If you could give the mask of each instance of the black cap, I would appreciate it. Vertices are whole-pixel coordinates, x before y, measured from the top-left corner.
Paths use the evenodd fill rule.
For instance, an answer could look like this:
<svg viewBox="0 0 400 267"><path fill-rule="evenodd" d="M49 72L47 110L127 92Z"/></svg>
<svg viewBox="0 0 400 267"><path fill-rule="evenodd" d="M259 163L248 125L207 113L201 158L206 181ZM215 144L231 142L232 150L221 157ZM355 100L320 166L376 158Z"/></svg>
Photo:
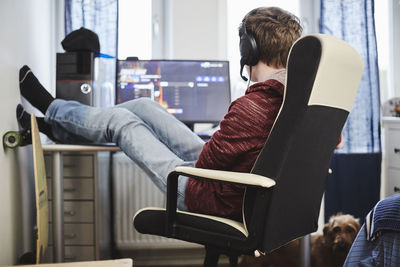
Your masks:
<svg viewBox="0 0 400 267"><path fill-rule="evenodd" d="M100 53L100 45L98 35L94 32L88 29L81 27L80 29L70 32L64 39L61 44L65 51L69 52L86 51L97 53Z"/></svg>

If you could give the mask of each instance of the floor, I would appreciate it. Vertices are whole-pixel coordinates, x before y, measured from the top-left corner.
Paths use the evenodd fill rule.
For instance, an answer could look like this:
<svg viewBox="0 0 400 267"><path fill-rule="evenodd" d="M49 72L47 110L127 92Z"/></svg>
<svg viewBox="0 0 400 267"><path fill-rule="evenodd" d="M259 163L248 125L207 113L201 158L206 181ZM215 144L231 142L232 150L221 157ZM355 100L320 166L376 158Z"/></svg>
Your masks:
<svg viewBox="0 0 400 267"><path fill-rule="evenodd" d="M203 266L203 262L205 254L204 248L187 248L183 249L164 249L160 250L154 249L145 250L125 251L118 251L116 256L124 258L132 258L135 267L168 267L177 266L199 267ZM221 255L218 266L225 267L229 266L229 261L227 257Z"/></svg>

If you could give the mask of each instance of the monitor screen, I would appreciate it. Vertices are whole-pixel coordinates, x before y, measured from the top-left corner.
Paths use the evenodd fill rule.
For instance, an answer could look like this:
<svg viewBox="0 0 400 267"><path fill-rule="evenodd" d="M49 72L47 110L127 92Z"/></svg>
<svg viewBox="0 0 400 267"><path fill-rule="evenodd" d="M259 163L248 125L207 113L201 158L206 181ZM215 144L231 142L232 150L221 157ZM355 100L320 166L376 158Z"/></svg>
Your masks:
<svg viewBox="0 0 400 267"><path fill-rule="evenodd" d="M169 60L118 60L117 65L116 100L117 104L134 99L142 97L148 97L159 103L170 113L180 120L186 123L209 122L217 122L221 121L228 110L230 103L230 94L229 61L223 61Z"/></svg>

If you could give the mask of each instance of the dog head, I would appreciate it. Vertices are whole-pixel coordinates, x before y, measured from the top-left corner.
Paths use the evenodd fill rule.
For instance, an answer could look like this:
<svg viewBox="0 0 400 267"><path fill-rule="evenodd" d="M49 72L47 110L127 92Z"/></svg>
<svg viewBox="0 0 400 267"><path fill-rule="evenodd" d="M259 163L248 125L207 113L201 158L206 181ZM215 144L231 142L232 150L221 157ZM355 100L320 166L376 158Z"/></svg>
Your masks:
<svg viewBox="0 0 400 267"><path fill-rule="evenodd" d="M325 226L323 230L324 234L324 238L327 245L331 246L332 250L335 252L342 252L347 254L349 250L361 227L359 220L354 218L352 215L345 215L338 213L330 218L329 222Z"/></svg>

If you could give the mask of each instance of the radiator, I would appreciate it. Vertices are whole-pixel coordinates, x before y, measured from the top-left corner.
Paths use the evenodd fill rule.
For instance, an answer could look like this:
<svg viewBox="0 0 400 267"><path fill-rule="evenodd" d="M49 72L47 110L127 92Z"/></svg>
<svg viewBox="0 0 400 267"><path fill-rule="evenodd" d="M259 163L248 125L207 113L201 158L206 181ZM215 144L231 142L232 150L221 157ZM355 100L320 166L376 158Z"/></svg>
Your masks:
<svg viewBox="0 0 400 267"><path fill-rule="evenodd" d="M146 207L165 207L165 195L156 187L148 176L131 160L123 153L120 152L113 155L113 221L115 248L125 250L155 248L176 248L197 247L199 246L187 242L151 235L146 235L138 233L134 228L133 223L133 216L137 210Z"/></svg>

